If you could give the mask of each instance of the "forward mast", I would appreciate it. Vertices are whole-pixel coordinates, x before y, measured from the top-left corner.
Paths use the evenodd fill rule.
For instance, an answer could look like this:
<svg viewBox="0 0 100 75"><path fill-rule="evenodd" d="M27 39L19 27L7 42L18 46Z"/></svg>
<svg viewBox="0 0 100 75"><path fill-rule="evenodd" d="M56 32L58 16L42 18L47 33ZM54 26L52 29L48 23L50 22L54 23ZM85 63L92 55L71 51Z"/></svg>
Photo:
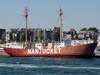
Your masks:
<svg viewBox="0 0 100 75"><path fill-rule="evenodd" d="M27 39L27 21L28 11L27 6L24 10L25 12L24 17L25 15L25 50L27 47L28 42Z"/></svg>

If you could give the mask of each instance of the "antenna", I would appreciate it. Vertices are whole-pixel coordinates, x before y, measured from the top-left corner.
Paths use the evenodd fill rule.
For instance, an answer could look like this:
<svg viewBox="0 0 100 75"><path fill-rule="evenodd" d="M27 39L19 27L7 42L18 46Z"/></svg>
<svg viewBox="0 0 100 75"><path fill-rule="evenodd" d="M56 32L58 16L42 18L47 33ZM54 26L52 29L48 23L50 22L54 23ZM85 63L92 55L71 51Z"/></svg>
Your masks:
<svg viewBox="0 0 100 75"><path fill-rule="evenodd" d="M27 10L27 5L24 10L26 12L30 10L28 8Z"/></svg>

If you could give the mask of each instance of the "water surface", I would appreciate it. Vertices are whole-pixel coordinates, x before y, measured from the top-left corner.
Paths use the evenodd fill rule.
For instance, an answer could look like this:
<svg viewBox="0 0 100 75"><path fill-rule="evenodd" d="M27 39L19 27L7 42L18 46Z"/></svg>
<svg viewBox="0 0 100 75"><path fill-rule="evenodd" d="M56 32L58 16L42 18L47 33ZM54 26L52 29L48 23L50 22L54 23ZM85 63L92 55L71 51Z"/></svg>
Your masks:
<svg viewBox="0 0 100 75"><path fill-rule="evenodd" d="M8 57L0 56L0 75L99 75L100 73L100 58L86 58L88 59L84 58L50 58L34 57Z"/></svg>

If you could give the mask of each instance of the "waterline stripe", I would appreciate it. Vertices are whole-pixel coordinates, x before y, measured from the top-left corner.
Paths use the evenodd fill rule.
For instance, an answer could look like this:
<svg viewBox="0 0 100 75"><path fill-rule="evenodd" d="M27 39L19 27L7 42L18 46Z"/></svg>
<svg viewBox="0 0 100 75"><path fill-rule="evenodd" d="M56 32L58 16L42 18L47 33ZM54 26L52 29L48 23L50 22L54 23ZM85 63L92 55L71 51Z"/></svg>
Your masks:
<svg viewBox="0 0 100 75"><path fill-rule="evenodd" d="M3 67L8 68L6 67L11 68L28 68L26 69L35 68L41 68L39 69L44 68L52 68L50 69L54 68L58 69L56 68L61 69L84 69L89 70L87 69L92 70L100 70L100 67L72 67L68 66L70 67L64 66L38 66L30 64L10 64L0 63L0 67Z"/></svg>

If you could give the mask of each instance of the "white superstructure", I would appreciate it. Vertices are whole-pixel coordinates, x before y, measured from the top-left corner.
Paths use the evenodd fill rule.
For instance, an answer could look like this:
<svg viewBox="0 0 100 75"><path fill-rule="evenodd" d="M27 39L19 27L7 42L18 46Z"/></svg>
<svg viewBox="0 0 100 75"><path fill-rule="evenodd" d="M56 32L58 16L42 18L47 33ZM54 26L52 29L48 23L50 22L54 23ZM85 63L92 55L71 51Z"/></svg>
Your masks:
<svg viewBox="0 0 100 75"><path fill-rule="evenodd" d="M71 46L71 42L69 41L63 41L56 43L55 41L54 46L54 48L58 48Z"/></svg>
<svg viewBox="0 0 100 75"><path fill-rule="evenodd" d="M87 40L71 40L71 46L81 45L86 44L93 43L93 40L89 40L91 39Z"/></svg>
<svg viewBox="0 0 100 75"><path fill-rule="evenodd" d="M6 43L6 47L11 48L23 48L23 44L19 44L15 42L13 43Z"/></svg>
<svg viewBox="0 0 100 75"><path fill-rule="evenodd" d="M42 49L43 45L42 47L42 43L35 43L35 48L38 49Z"/></svg>

